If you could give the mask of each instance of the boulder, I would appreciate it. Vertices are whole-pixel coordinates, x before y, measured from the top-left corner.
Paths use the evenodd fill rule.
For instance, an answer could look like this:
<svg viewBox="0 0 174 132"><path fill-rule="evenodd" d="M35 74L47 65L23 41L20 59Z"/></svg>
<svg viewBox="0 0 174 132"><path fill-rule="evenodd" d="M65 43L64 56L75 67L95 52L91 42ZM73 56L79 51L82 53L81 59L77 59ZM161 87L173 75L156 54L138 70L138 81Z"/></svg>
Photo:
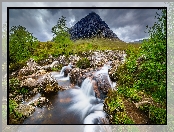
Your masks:
<svg viewBox="0 0 174 132"><path fill-rule="evenodd" d="M27 66L25 66L21 69L19 70L18 74L19 76L23 76L30 75L34 73L41 68L34 60L35 59L30 58L27 62Z"/></svg>
<svg viewBox="0 0 174 132"><path fill-rule="evenodd" d="M58 85L58 83L55 78L50 74L52 73L46 73L40 80L38 86L41 91L42 92L46 93L55 92L59 92L57 91L62 90L62 87Z"/></svg>
<svg viewBox="0 0 174 132"><path fill-rule="evenodd" d="M30 78L28 78L26 79L22 81L21 82L20 88L21 87L27 87L32 88L37 87L38 83L36 79Z"/></svg>
<svg viewBox="0 0 174 132"><path fill-rule="evenodd" d="M15 112L18 113L22 114L22 116L26 118L27 117L28 117L35 111L35 107L34 107L30 105L19 104L19 105L16 109L15 107Z"/></svg>

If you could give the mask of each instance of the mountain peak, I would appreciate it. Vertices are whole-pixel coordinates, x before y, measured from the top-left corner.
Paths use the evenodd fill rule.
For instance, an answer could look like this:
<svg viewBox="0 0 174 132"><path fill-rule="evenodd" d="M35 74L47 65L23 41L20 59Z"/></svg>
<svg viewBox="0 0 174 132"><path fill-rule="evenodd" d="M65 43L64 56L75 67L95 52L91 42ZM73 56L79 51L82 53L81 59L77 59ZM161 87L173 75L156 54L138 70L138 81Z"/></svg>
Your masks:
<svg viewBox="0 0 174 132"><path fill-rule="evenodd" d="M115 33L113 33L113 32L105 22L106 21L102 21L102 20L98 14L92 11L93 12L91 12L86 16L79 21L70 29L71 39L76 40L76 39L87 38L97 37L110 38L110 39L112 38L119 39Z"/></svg>

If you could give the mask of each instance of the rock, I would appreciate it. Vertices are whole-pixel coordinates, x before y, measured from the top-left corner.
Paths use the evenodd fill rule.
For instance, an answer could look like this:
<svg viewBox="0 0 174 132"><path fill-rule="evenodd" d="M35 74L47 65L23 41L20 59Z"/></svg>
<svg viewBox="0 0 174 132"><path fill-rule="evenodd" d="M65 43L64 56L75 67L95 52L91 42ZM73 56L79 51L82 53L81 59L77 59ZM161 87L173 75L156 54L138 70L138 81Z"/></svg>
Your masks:
<svg viewBox="0 0 174 132"><path fill-rule="evenodd" d="M36 100L35 100L29 104L31 105L36 107L36 106L40 107L44 107L42 106L49 102L48 98L47 100L46 97L40 97Z"/></svg>
<svg viewBox="0 0 174 132"><path fill-rule="evenodd" d="M19 76L25 76L23 75L27 76L25 75L30 75L34 73L39 69L42 68L33 60L35 59L30 58L27 62L27 66L25 66L21 69L20 70L18 73Z"/></svg>
<svg viewBox="0 0 174 132"><path fill-rule="evenodd" d="M116 60L112 62L111 65L111 69L108 70L109 76L111 80L111 81L116 82L118 80L117 73L116 74L117 69L121 64L122 63L118 60Z"/></svg>
<svg viewBox="0 0 174 132"><path fill-rule="evenodd" d="M70 82L74 84L77 84L78 80L80 77L81 69L77 68L73 68L70 72L69 76L70 78Z"/></svg>
<svg viewBox="0 0 174 132"><path fill-rule="evenodd" d="M57 91L62 90L62 87L58 85L58 83L55 78L50 74L52 73L46 73L41 79L38 85L38 86L42 92L46 93L55 92L59 92Z"/></svg>
<svg viewBox="0 0 174 132"><path fill-rule="evenodd" d="M19 105L16 109L15 107L15 112L22 114L22 116L26 118L27 117L28 117L35 111L35 107L34 107L30 105L19 104Z"/></svg>
<svg viewBox="0 0 174 132"><path fill-rule="evenodd" d="M106 96L108 92L108 91L111 87L111 86L108 79L108 75L104 74L100 74L100 76L94 76L92 81L93 83L93 87L96 94L96 97L102 99L104 99Z"/></svg>
<svg viewBox="0 0 174 132"><path fill-rule="evenodd" d="M144 61L146 60L146 56L145 55L141 55L137 60L136 63L139 65Z"/></svg>
<svg viewBox="0 0 174 132"><path fill-rule="evenodd" d="M143 100L137 103L134 103L134 105L138 108L141 106L149 104L152 104L153 103L153 99L151 98L144 98Z"/></svg>
<svg viewBox="0 0 174 132"><path fill-rule="evenodd" d="M50 68L53 68L59 65L59 62L58 61L54 61L50 66Z"/></svg>
<svg viewBox="0 0 174 132"><path fill-rule="evenodd" d="M22 102L23 98L23 95L16 95L14 98L15 101L18 102Z"/></svg>
<svg viewBox="0 0 174 132"><path fill-rule="evenodd" d="M21 82L20 88L21 87L29 87L30 88L37 87L38 83L36 79L28 78L26 79L22 81Z"/></svg>

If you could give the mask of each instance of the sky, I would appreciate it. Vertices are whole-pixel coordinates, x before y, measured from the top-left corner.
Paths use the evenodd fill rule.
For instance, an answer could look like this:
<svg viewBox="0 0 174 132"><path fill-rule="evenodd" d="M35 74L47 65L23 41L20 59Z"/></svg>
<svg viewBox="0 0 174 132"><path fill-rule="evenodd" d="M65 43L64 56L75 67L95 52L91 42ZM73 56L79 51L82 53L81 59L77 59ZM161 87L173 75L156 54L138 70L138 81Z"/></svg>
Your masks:
<svg viewBox="0 0 174 132"><path fill-rule="evenodd" d="M99 15L103 21L105 21L112 31L122 40L126 42L131 42L146 38L148 37L148 33L143 32L146 31L146 26L153 26L154 22L158 20L154 19L156 12L160 12L156 9L103 9L60 9L56 8L54 4L44 3L43 3L39 5L51 7L54 5L55 9L10 9L9 12L9 26L16 26L20 25L26 27L26 28L29 32L33 33L33 36L37 38L40 41L49 41L52 39L53 35L51 32L51 28L56 24L58 20L61 16L65 16L67 21L67 26L70 27L72 26L81 19L93 11ZM95 3L92 7L100 6L102 6ZM136 3L132 6L137 7L141 7ZM73 4L69 3L69 7L73 6ZM33 5L37 5L36 3L34 4L33 2ZM124 7L126 7L125 4ZM8 5L11 6L13 5Z"/></svg>

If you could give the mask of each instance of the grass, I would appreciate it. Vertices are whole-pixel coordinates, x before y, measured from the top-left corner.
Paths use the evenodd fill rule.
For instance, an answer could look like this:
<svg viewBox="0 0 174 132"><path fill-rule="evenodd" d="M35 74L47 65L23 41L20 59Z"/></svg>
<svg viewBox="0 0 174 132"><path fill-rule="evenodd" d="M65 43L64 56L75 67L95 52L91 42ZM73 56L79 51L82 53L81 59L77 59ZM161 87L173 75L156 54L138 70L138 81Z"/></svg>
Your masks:
<svg viewBox="0 0 174 132"><path fill-rule="evenodd" d="M75 45L77 45L76 50L77 52L83 49L83 50L91 48L89 49L94 50L125 50L129 47L127 46L132 46L136 48L139 48L141 44L132 44L134 43L130 44L122 41L117 40L119 41L113 41L108 39L100 38L95 38L91 39L81 39L74 42Z"/></svg>

